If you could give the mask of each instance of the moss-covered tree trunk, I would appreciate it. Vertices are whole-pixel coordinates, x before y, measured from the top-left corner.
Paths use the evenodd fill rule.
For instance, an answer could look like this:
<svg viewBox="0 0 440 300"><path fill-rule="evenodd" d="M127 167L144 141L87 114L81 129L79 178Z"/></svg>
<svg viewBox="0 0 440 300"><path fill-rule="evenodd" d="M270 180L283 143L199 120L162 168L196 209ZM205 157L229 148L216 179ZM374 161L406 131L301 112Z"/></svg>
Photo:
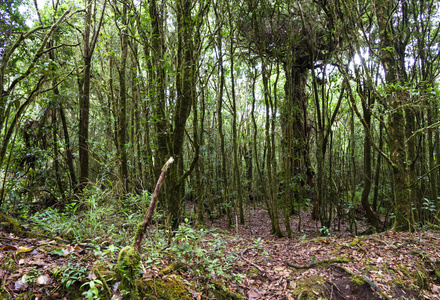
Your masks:
<svg viewBox="0 0 440 300"><path fill-rule="evenodd" d="M88 0L86 7L85 25L84 32L84 55L83 59L84 67L83 76L79 80L79 109L80 111L78 140L79 154L79 163L80 173L79 180L82 189L85 186L89 179L89 151L88 147L89 125L90 88L91 66L91 60L93 52L91 51L90 38L91 27L92 1Z"/></svg>
<svg viewBox="0 0 440 300"><path fill-rule="evenodd" d="M395 7L394 1L390 0L375 0L375 6L379 29L380 47L380 59L385 72L385 76L387 87L387 98L390 111L389 116L389 139L388 141L392 166L394 188L395 218L393 230L398 231L403 231L412 230L414 226L413 221L411 207L412 198L411 197L409 160L413 159L408 156L407 142L405 128L406 128L404 107L407 103L407 95L399 83L398 70L399 67L397 58L395 38L391 20Z"/></svg>
<svg viewBox="0 0 440 300"><path fill-rule="evenodd" d="M169 179L170 184L167 184L167 210L170 215L172 228L176 230L180 222L181 206L181 202L184 192L184 181L181 179L184 173L183 154L183 146L186 122L189 116L193 102L194 93L193 66L195 62L193 56L193 46L192 35L193 25L191 13L192 3L190 0L176 0L177 15L178 33L177 65L176 80L176 92L177 96L173 124L173 130L170 150L172 155L176 161L176 167L171 170L169 175Z"/></svg>
<svg viewBox="0 0 440 300"><path fill-rule="evenodd" d="M154 154L155 159L154 160L158 162L163 161L169 152L169 142L168 122L165 110L165 105L166 101L165 94L166 79L165 74L165 67L166 67L164 58L165 46L164 44L165 38L162 34L163 32L163 23L157 7L156 0L149 0L149 8L151 32L151 45L143 29L140 30L144 40L144 52L147 58L151 56L151 63L147 62L150 68L149 73L151 77L149 81L149 89L152 96L153 112L155 116L154 124L156 132L155 139L156 150ZM159 176L160 172L160 164L154 164L155 176ZM151 46L151 54L150 51L150 44Z"/></svg>
<svg viewBox="0 0 440 300"><path fill-rule="evenodd" d="M136 278L139 274L140 258L141 247L145 236L146 230L152 219L155 208L159 198L159 194L167 172L174 160L172 156L165 164L162 169L159 177L149 206L143 222L139 224L135 233L133 246L127 246L120 251L116 267L116 274L121 283L119 289L124 291L124 295L123 299L135 300L138 299L139 295L138 287L136 283Z"/></svg>
<svg viewBox="0 0 440 300"><path fill-rule="evenodd" d="M126 77L126 64L128 52L128 30L127 9L127 5L123 4L122 15L122 24L120 32L120 42L121 52L119 66L119 97L118 130L117 139L119 166L119 172L120 180L122 183L122 190L124 194L129 192L129 182L128 173L127 152L126 146L127 140L127 100Z"/></svg>

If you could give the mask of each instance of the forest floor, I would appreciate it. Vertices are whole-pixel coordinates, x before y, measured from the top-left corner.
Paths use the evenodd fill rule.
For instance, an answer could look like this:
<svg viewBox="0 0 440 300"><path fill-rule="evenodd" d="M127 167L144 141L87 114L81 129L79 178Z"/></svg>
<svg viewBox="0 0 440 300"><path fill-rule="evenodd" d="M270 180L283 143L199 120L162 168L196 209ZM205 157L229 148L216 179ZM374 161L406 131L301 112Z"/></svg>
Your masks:
<svg viewBox="0 0 440 300"><path fill-rule="evenodd" d="M295 232L293 238L277 238L270 234L270 224L266 210L256 209L247 214L247 225L240 225L232 230L227 228L225 219L221 218L208 223L210 229L205 229L206 234L194 247L208 258L216 241L223 244L221 252L203 272L195 272L195 268L202 263L192 263L188 260L178 268L164 272L164 268L173 262L173 258L166 255L152 259L142 257L143 280L154 280L156 296L147 299L169 299L157 296L156 283L162 280L178 280L182 282L190 299L390 299L440 299L440 232L424 231L412 233L396 233L391 231L365 236L356 237L341 227L341 231L331 231L330 236L320 237L316 222L311 220L309 212L302 212L302 232ZM91 270L99 268L104 275L116 263L116 255L109 255L115 249L98 250L85 244L74 245L61 239L16 237L0 227L0 299L79 299L71 288L84 292L82 297L90 299L98 295L99 278ZM120 299L120 294L115 291L116 285L109 283L113 299ZM298 215L291 220L292 229L297 230ZM211 292L223 289L223 294ZM182 254L181 260L189 258ZM207 276L206 269L212 270ZM199 232L197 227L193 232Z"/></svg>

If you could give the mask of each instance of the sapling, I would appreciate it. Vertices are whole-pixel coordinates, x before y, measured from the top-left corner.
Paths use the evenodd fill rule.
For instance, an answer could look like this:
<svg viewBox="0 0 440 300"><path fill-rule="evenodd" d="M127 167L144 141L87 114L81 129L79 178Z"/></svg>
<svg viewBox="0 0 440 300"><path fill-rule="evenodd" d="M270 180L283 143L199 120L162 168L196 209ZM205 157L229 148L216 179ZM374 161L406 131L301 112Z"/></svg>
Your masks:
<svg viewBox="0 0 440 300"><path fill-rule="evenodd" d="M138 225L135 235L134 245L123 248L119 254L116 271L121 283L120 289L126 292L124 295L124 299L137 299L138 295L137 286L135 281L140 262L140 248L145 235L146 230L151 221L155 206L158 200L158 196L164 179L168 168L174 160L172 156L165 164L159 177L146 215L144 221Z"/></svg>

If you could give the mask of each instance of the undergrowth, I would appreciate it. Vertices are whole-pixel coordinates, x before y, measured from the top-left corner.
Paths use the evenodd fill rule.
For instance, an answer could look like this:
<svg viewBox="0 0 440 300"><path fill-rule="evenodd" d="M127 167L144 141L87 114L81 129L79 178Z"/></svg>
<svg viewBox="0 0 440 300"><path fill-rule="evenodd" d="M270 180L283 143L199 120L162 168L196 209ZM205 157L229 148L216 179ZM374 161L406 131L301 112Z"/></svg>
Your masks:
<svg viewBox="0 0 440 300"><path fill-rule="evenodd" d="M67 205L63 209L55 208L48 208L32 215L29 219L33 229L52 236L59 236L74 243L87 243L93 246L97 265L106 266L106 269L112 270L118 250L132 243L135 228L143 219L151 198L149 194L137 195L130 195L122 199L116 200L110 192L102 190L95 186L86 191L81 201L75 201ZM181 267L197 276L201 276L207 279L220 276L229 278L228 271L238 256L229 248L222 235L215 230L209 230L202 228L194 228L188 219L174 232L170 236L163 213L159 209L155 214L152 223L147 232L147 236L141 253L145 269L156 265L160 269L164 269L166 265L161 265L165 261ZM77 266L68 265L56 272L58 279L67 287L76 282L88 290L90 299L97 297L98 289L103 287L99 283L86 278L85 271ZM232 279L238 282L242 279L238 277Z"/></svg>
<svg viewBox="0 0 440 300"><path fill-rule="evenodd" d="M180 225L178 230L174 232L171 243L169 243L168 235L165 229L157 229L150 232L150 236L147 239L143 249L147 258L145 262L150 265L159 264L164 257L169 258L171 262L177 265L182 266L199 276L203 276L207 278L213 275L227 277L226 271L231 267L236 258L236 254L230 249L222 236L214 230L198 229L194 229L190 224L187 218L185 222Z"/></svg>
<svg viewBox="0 0 440 300"><path fill-rule="evenodd" d="M84 196L81 200L77 200L65 205L62 209L50 207L35 214L29 217L30 224L33 224L34 228L54 236L60 236L75 243L86 242L99 245L104 242L110 244L125 245L131 240L136 224L138 224L143 216L144 209L148 204L151 196L146 193L142 195L130 195L120 200L113 200L115 195L108 191L104 191L95 186L84 192Z"/></svg>

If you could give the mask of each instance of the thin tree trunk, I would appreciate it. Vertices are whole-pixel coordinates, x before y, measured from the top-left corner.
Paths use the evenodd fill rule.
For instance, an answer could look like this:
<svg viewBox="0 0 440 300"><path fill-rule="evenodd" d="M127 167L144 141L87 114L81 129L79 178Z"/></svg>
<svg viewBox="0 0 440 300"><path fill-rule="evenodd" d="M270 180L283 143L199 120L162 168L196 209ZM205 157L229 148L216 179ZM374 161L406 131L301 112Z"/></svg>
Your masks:
<svg viewBox="0 0 440 300"><path fill-rule="evenodd" d="M228 227L232 227L233 223L231 213L229 202L228 189L228 181L226 161L225 140L223 129L222 104L223 106L223 93L225 81L225 77L223 65L223 55L222 46L223 48L222 37L219 33L217 40L217 44L219 56L218 58L219 62L219 71L220 75L219 90L217 102L218 130L220 139L221 161L221 167L222 189L222 196L226 209ZM219 19L219 16L216 17Z"/></svg>
<svg viewBox="0 0 440 300"><path fill-rule="evenodd" d="M362 206L366 213L367 218L371 225L378 229L380 225L379 220L375 212L371 206L369 202L369 196L371 188L372 178L371 146L370 140L367 131L364 136L364 185L361 197ZM364 119L369 131L371 124L371 112L370 110L371 100L369 100L368 103L363 102ZM370 99L371 95L367 95L366 98Z"/></svg>
<svg viewBox="0 0 440 300"><path fill-rule="evenodd" d="M233 148L234 178L234 190L238 199L239 213L240 221L240 225L245 223L243 207L243 199L242 195L240 170L238 161L237 130L237 118L236 95L235 88L234 65L234 37L232 31L230 41L230 52L231 74L231 81L232 115L232 140ZM228 4L229 12L229 24L232 28L232 19L230 10L230 6Z"/></svg>
<svg viewBox="0 0 440 300"><path fill-rule="evenodd" d="M281 230L279 222L278 201L278 185L275 177L276 175L276 161L274 145L273 141L274 137L274 119L271 123L271 117L273 118L275 113L274 110L273 102L270 98L270 94L268 80L268 73L265 62L263 62L262 69L264 96L266 107L266 135L267 155L266 159L267 165L267 171L269 190L269 198L270 208L269 212L271 215L272 231L276 236L281 237L284 235ZM273 115L271 115L271 111Z"/></svg>
<svg viewBox="0 0 440 300"><path fill-rule="evenodd" d="M83 76L80 85L80 91L79 108L80 112L79 129L79 144L80 177L79 180L82 190L86 185L89 180L89 150L88 146L89 136L89 120L90 98L91 68L92 57L102 23L103 18L106 5L106 2L104 2L100 21L92 36L91 35L92 20L91 20L93 0L87 0L86 5L85 14L84 45L84 55L83 59L84 67Z"/></svg>
<svg viewBox="0 0 440 300"><path fill-rule="evenodd" d="M122 188L123 194L127 194L130 190L129 189L128 166L127 161L127 151L126 147L127 139L127 107L126 74L126 65L128 49L128 37L127 6L123 2L122 25L122 30L120 31L121 47L121 53L119 67L119 85L120 91L119 95L118 132L118 154L120 162L120 179L122 183Z"/></svg>

